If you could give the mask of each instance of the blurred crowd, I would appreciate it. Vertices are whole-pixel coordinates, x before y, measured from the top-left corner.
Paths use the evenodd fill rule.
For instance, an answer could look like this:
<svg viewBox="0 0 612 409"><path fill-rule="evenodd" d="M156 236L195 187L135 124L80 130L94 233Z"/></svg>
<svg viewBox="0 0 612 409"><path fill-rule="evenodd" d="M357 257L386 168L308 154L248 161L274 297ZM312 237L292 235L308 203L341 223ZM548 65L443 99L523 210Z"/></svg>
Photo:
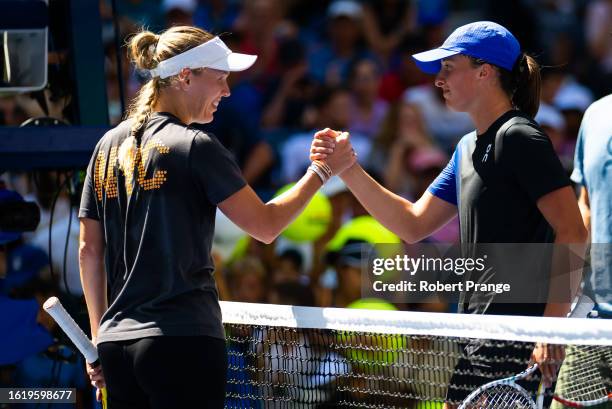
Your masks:
<svg viewBox="0 0 612 409"><path fill-rule="evenodd" d="M309 164L308 153L313 131L326 127L349 131L361 164L388 189L410 199L417 199L446 165L458 139L474 128L468 115L448 110L432 78L418 71L410 55L437 46L456 27L467 22L488 19L502 24L516 34L524 49L543 65L542 102L536 119L547 132L566 170L571 171L574 148L582 115L593 100L609 93L612 87L612 0L521 0L510 2L471 0L118 0L115 19L110 0L100 0L109 116L111 125L121 122L123 110L148 76L130 67L125 46L117 52L114 24L117 20L120 45L143 25L156 32L173 25L195 25L222 37L232 50L260 56L252 69L230 75L231 96L222 101L212 123L201 127L215 134L235 156L245 176L263 200L268 200L282 187L300 178ZM364 243L399 243L399 239L371 218L337 177L323 187L319 197L283 236L269 246L250 239L219 212L213 252L217 269L215 273L221 300L319 306L349 307L361 298L361 251ZM0 252L0 295L16 300L36 298L38 302L57 292L67 294L68 307L83 327L87 326L78 269L78 185L83 173L40 172L36 174L6 173L0 176L8 188L39 204L43 216L37 231L17 238L0 237L5 250ZM29 118L41 115L39 106L27 95L0 97L0 125L18 126ZM459 240L456 220L426 240L435 243L453 243ZM37 357L38 362L27 362L10 375L32 377L54 361ZM412 303L408 299L397 308L447 312L453 307L441 302ZM46 99L50 115L61 119L66 97ZM57 328L39 312L38 321L57 336ZM77 356L62 358L69 365L79 365ZM35 379L24 379L20 385L39 385Z"/></svg>
<svg viewBox="0 0 612 409"><path fill-rule="evenodd" d="M575 143L583 112L594 99L607 94L612 87L612 0L523 0L514 2L427 0L316 0L312 1L282 0L163 0L155 1L125 0L117 3L121 43L142 25L156 32L173 25L196 25L222 37L233 50L260 56L252 69L230 75L231 96L222 101L212 123L203 126L233 152L247 179L263 200L269 200L282 186L300 179L309 163L308 151L313 132L324 127L349 131L361 164L390 190L410 199L417 199L448 162L457 141L474 127L468 115L448 110L432 78L418 71L410 55L439 45L453 28L470 21L487 19L499 22L517 34L523 47L543 65L542 102L536 119L546 131L569 174L571 170ZM352 277L349 269L359 270L359 256L351 253L351 244L378 241L380 236L369 237L351 225L366 218L369 231L380 231L388 241L400 240L370 218L340 180L333 180L321 190L332 211L321 215L321 209L310 209L312 221L303 216L289 232L269 246L248 239L222 215L218 216L214 251L221 297L227 300L259 302L278 301L276 286L287 283L303 286L302 291L312 291L311 304L321 306L346 306L359 297L359 277ZM102 0L110 121L115 124L122 119L111 3ZM122 61L123 95L128 102L147 77L129 66L124 49L119 57ZM451 243L459 240L456 220L427 241ZM325 227L315 235L307 233L316 223ZM423 308L444 308L425 304Z"/></svg>

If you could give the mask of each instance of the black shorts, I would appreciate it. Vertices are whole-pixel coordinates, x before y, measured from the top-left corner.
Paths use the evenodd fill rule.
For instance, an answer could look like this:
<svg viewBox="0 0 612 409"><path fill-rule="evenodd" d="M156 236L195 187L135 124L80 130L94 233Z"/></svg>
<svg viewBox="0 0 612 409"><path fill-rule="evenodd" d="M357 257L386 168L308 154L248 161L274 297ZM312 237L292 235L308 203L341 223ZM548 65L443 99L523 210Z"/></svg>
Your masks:
<svg viewBox="0 0 612 409"><path fill-rule="evenodd" d="M106 382L108 395L108 409L128 409L223 408L225 395L227 364L227 354L224 340L205 336L160 336L126 341L104 342L98 345L99 356Z"/></svg>
<svg viewBox="0 0 612 409"><path fill-rule="evenodd" d="M527 369L532 352L535 345L526 343L514 343L500 344L504 341L490 341L474 340L461 345L463 356L455 367L447 393L446 400L457 404L464 400L470 393L482 385L492 381L515 375ZM536 393L540 381L534 377L532 380L516 382L527 390Z"/></svg>

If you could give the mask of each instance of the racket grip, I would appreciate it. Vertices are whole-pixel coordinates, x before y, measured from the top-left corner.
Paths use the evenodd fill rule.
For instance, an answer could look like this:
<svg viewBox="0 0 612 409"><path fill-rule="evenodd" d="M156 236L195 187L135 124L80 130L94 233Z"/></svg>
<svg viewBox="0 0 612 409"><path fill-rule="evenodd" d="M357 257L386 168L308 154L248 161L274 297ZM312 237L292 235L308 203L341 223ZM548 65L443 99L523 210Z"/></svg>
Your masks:
<svg viewBox="0 0 612 409"><path fill-rule="evenodd" d="M569 318L586 318L593 309L595 304L591 298L583 294L582 294L576 302L573 309L568 315Z"/></svg>
<svg viewBox="0 0 612 409"><path fill-rule="evenodd" d="M101 390L102 398L102 407L103 409L107 409L107 404L108 406L107 399L108 399L107 394L107 390L106 388L102 388Z"/></svg>
<svg viewBox="0 0 612 409"><path fill-rule="evenodd" d="M43 309L53 318L83 355L86 361L93 366L99 365L97 349L90 340L67 312L62 305L57 297L50 297L43 305Z"/></svg>

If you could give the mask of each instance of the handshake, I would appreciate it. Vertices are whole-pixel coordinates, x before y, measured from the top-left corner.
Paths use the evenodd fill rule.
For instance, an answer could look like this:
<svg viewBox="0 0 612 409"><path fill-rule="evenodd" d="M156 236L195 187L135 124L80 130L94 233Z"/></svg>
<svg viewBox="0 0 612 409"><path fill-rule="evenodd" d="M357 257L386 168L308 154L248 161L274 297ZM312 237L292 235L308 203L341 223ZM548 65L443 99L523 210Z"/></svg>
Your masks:
<svg viewBox="0 0 612 409"><path fill-rule="evenodd" d="M339 175L347 169L355 164L357 160L357 156L350 142L349 132L340 132L325 128L324 130L316 132L314 135L310 150L310 160L313 161L308 170L318 175L323 184L334 175Z"/></svg>

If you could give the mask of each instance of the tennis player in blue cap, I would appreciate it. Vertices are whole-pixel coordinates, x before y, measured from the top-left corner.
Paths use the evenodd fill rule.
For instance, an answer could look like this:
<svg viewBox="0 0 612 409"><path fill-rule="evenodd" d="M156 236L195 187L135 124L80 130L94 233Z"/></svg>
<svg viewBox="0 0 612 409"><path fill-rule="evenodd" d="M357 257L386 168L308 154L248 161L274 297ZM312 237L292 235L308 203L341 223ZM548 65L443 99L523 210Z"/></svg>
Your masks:
<svg viewBox="0 0 612 409"><path fill-rule="evenodd" d="M436 74L435 85L441 89L447 105L453 110L468 113L477 129L461 138L449 163L420 199L413 203L387 190L372 179L357 163L347 168L340 176L366 209L385 226L409 243L417 242L429 236L459 213L462 243L584 243L588 236L582 222L574 192L549 139L533 119L539 108L540 92L540 69L536 61L522 50L515 36L502 26L493 22L481 21L462 26L455 30L439 48L413 55L418 67L427 73ZM494 314L566 316L571 303L525 304L504 304L492 297L475 294L463 294L459 307L460 312ZM524 367L509 368L506 359L475 362L471 359L462 360L449 388L447 402L460 402L473 388L487 382L487 375L502 372L520 372ZM561 360L563 351L546 345L537 345L531 358L540 364L546 379L554 378L557 366L549 362ZM313 139L310 158L324 161L337 154L326 136ZM470 345L465 348L485 357L490 353L479 346ZM529 359L530 350L527 357L518 357L517 362ZM484 377L468 375L480 372Z"/></svg>

